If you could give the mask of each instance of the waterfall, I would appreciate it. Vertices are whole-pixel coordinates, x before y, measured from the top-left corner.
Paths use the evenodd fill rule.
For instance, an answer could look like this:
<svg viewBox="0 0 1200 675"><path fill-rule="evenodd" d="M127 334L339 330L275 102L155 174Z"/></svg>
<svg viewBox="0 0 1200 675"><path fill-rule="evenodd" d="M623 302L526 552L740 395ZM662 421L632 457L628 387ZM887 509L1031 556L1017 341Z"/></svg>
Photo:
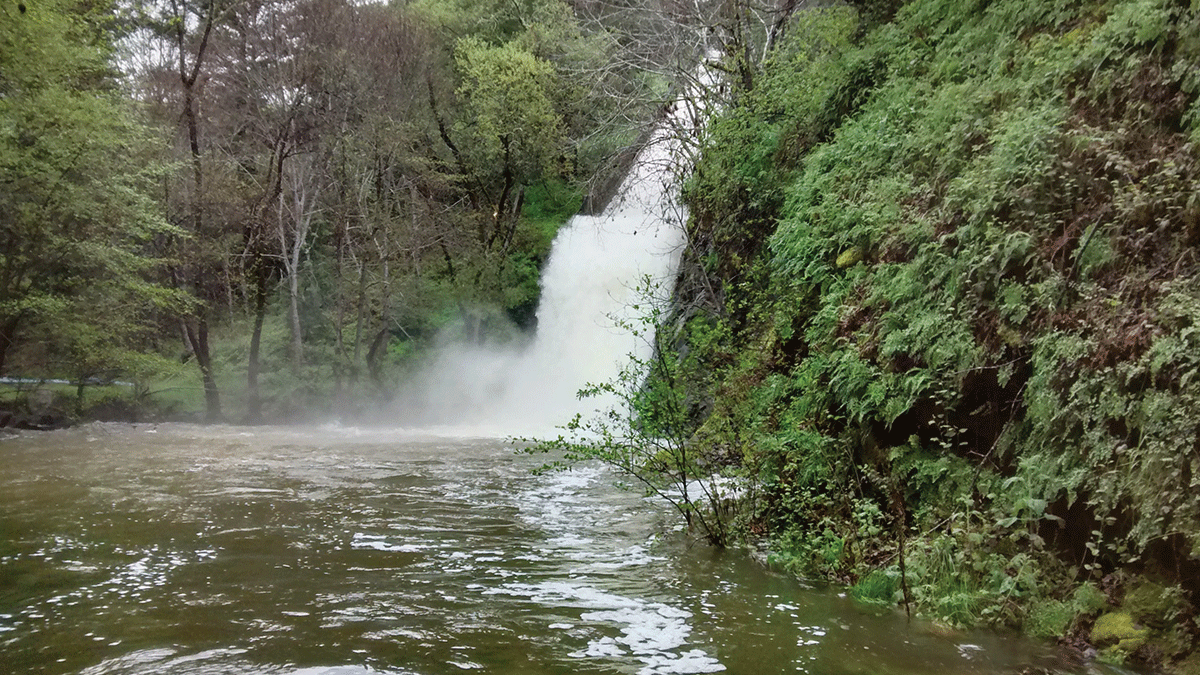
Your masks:
<svg viewBox="0 0 1200 675"><path fill-rule="evenodd" d="M642 297L647 277L659 297L669 297L673 289L674 277L685 242L685 216L677 194L680 147L677 133L690 109L676 103L639 153L615 198L600 216L575 215L558 233L542 275L536 334L530 343L520 349L488 349L475 346L449 345L440 350L432 365L411 381L400 394L401 424L448 428L458 434L556 436L555 427L569 422L576 413L586 417L612 403L601 398L578 399L577 392L586 385L613 381L634 355L646 360L651 348L647 340L617 326L619 321L636 322L645 311L647 298Z"/></svg>

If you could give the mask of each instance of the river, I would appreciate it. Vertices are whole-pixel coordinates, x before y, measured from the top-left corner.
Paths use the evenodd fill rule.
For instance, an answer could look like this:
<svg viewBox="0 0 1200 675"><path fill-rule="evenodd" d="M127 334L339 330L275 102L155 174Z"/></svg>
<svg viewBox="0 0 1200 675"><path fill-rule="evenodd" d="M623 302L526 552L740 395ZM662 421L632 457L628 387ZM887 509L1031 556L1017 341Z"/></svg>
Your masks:
<svg viewBox="0 0 1200 675"><path fill-rule="evenodd" d="M504 442L345 428L251 428L174 425L93 425L71 430L23 434L0 442L0 673L239 675L431 675L469 671L510 675L566 673L805 673L838 674L964 673L1081 672L1050 646L988 632L957 633L905 621L902 613L863 609L840 593L769 572L740 551L718 551L688 541L671 512L635 491L622 490L601 466L535 475L541 459L516 453Z"/></svg>

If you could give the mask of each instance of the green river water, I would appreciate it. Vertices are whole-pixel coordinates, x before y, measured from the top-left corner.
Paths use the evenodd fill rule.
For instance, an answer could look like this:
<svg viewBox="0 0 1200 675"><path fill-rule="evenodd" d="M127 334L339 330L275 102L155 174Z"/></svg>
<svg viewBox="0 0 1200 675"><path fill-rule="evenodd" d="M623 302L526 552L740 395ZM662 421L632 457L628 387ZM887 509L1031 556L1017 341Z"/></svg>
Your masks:
<svg viewBox="0 0 1200 675"><path fill-rule="evenodd" d="M639 673L838 674L1115 672L1072 661L1052 646L992 632L950 633L895 613L861 608L840 593L769 572L741 552L719 552L688 541L665 506L614 486L614 477L598 466L535 476L540 459L517 454L502 441L335 427L305 428L95 425L73 430L6 437L0 445L0 673L274 675Z"/></svg>

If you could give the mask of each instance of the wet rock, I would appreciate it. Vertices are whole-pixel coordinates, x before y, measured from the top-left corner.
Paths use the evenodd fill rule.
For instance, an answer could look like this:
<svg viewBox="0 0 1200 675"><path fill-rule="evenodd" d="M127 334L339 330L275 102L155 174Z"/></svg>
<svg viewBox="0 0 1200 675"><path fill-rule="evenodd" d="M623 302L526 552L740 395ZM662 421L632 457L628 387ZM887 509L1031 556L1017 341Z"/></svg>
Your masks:
<svg viewBox="0 0 1200 675"><path fill-rule="evenodd" d="M48 413L39 414L35 413L27 413L10 410L0 410L0 428L15 430L28 430L45 431L65 428L72 425L71 419L63 415Z"/></svg>

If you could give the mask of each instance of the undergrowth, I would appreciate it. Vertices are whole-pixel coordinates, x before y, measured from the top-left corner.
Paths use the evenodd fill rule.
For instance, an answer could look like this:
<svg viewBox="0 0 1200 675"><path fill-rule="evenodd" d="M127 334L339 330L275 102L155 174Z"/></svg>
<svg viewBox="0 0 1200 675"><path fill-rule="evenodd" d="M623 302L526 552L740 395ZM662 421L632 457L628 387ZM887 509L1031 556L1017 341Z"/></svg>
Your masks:
<svg viewBox="0 0 1200 675"><path fill-rule="evenodd" d="M889 22L865 30L855 9L844 5L801 11L751 91L712 126L712 140L688 188L693 256L717 291L710 312L729 326L728 338L714 354L712 425L742 428L753 439L744 461L758 476L764 491L747 531L768 533L775 563L796 573L842 580L864 601L904 602L949 624L1006 623L1043 637L1084 635L1097 613L1120 610L1131 579L1156 579L1181 599L1168 624L1128 658L1181 664L1197 643L1196 606L1200 604L1200 215L1200 5L1162 0L1098 2L1014 0L913 0Z"/></svg>

